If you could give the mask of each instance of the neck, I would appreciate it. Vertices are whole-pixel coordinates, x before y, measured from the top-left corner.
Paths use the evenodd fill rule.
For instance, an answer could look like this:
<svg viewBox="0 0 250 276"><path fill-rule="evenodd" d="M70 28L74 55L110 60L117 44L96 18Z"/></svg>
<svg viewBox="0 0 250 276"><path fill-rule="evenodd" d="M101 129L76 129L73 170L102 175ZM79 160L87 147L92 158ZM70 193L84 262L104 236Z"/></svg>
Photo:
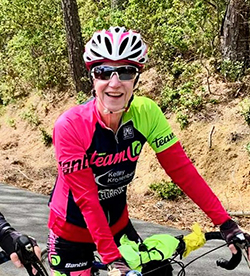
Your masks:
<svg viewBox="0 0 250 276"><path fill-rule="evenodd" d="M116 132L119 126L122 115L123 115L124 109L118 110L120 111L112 112L108 111L108 109L103 105L102 101L101 101L97 99L96 103L97 105L97 109L102 119L106 126L110 128L115 132Z"/></svg>
<svg viewBox="0 0 250 276"><path fill-rule="evenodd" d="M100 112L101 117L106 126L110 128L115 132L117 131L120 124L120 121L123 113L122 112L120 113L105 114L104 112Z"/></svg>

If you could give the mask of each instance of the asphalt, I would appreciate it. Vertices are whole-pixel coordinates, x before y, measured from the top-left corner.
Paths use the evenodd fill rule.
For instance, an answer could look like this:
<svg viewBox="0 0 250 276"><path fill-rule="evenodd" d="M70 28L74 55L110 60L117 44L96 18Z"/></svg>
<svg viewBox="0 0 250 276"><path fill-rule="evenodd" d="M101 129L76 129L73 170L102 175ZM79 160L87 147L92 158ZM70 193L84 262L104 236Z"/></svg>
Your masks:
<svg viewBox="0 0 250 276"><path fill-rule="evenodd" d="M31 192L11 186L0 183L0 210L12 225L14 227L21 232L35 237L42 249L46 247L47 233L48 235L47 222L48 214L49 210L47 205L49 197ZM222 257L228 259L230 258L230 253L227 247L217 250L210 254L205 256L190 264L186 269L186 276L192 276L198 275L205 276L215 275L224 276L245 276L250 275L250 271L245 261L242 261L240 265L233 271L226 271L216 266L216 260ZM143 239L153 234L160 233L176 235L185 234L188 233L176 229L163 226L134 219L132 219L134 225ZM16 269L10 261L0 266L0 276L23 276L27 275L24 269ZM197 257L221 244L221 241L210 241L202 248L191 253L188 257L183 260L185 265ZM174 265L174 275L177 275L180 269L179 265Z"/></svg>

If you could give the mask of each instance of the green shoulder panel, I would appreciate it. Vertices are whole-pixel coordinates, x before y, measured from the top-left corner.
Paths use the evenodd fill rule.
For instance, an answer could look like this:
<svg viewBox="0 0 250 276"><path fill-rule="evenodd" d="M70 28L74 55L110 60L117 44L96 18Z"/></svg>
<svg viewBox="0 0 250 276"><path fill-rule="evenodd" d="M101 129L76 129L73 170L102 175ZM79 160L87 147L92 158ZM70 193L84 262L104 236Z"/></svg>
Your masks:
<svg viewBox="0 0 250 276"><path fill-rule="evenodd" d="M174 134L166 118L158 105L152 100L148 98L140 96L135 96L131 104L129 111L124 114L123 119L123 124L130 120L132 120L135 128L144 136L149 144L153 149L157 153L161 152L174 144L178 141L177 137Z"/></svg>

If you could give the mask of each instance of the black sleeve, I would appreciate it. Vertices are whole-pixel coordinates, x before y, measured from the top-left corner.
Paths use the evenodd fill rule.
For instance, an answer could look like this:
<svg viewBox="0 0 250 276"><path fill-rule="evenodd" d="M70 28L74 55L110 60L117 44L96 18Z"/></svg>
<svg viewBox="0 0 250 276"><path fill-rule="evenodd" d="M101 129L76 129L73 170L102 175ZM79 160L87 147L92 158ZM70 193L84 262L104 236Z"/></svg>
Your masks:
<svg viewBox="0 0 250 276"><path fill-rule="evenodd" d="M9 226L11 225L6 221L6 220L2 213L0 211L0 234L1 232L1 231L4 227Z"/></svg>
<svg viewBox="0 0 250 276"><path fill-rule="evenodd" d="M9 230L13 230L14 232L14 230L6 220L2 213L0 211L0 244L2 240L5 235L7 229Z"/></svg>

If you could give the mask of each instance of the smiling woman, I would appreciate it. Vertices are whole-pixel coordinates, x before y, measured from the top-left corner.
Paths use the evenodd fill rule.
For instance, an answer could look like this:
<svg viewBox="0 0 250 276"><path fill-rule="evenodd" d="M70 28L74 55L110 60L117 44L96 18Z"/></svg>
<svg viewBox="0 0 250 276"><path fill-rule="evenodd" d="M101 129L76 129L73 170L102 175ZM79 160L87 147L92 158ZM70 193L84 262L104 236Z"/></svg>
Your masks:
<svg viewBox="0 0 250 276"><path fill-rule="evenodd" d="M90 276L90 270L94 257L93 253L96 248L111 276L118 271L123 276L131 269L123 259L118 249L121 237L125 234L131 240L138 243L141 239L129 219L127 203L127 186L134 178L137 162L143 147L146 142L152 147L161 165L174 182L208 215L215 225L221 225L221 231L228 242L241 231L222 206L218 199L198 173L187 156L164 115L158 105L150 99L133 95L134 88L139 78L144 64L147 60L147 47L139 33L131 30L127 31L124 27L111 27L110 29L96 32L86 45L84 57L93 85L93 97L83 104L73 107L60 116L54 126L53 140L58 164L58 176L50 201L50 213L48 225L50 229L48 242L49 258L52 270L52 275L63 274L68 276L79 275ZM55 257L59 260L56 264L52 261Z"/></svg>

